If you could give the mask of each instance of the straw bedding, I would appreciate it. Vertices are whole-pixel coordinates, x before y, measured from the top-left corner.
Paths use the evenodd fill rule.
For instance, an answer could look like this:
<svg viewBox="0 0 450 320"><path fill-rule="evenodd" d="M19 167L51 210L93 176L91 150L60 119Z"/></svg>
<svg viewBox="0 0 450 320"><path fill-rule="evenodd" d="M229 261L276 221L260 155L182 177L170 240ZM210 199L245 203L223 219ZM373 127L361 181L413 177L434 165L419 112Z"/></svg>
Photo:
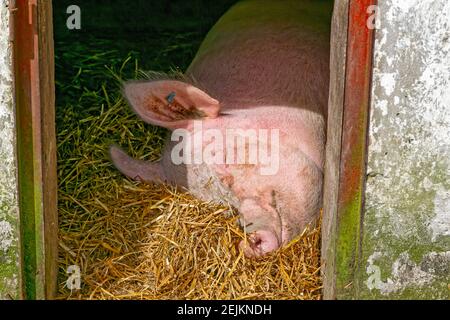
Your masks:
<svg viewBox="0 0 450 320"><path fill-rule="evenodd" d="M308 230L282 249L266 257L255 260L245 258L237 248L237 244L245 236L238 226L236 213L227 207L203 202L169 186L134 182L122 176L111 164L107 155L108 145L112 142L118 143L134 157L151 161L158 160L163 144L165 131L145 124L132 113L121 96L118 86L103 86L98 91L83 93L83 98L93 105L88 111L68 106L58 112L59 235L59 299L321 299L320 260L320 229ZM69 290L66 285L67 270L72 264L81 268L81 290ZM108 70L109 78L118 80L122 69Z"/></svg>

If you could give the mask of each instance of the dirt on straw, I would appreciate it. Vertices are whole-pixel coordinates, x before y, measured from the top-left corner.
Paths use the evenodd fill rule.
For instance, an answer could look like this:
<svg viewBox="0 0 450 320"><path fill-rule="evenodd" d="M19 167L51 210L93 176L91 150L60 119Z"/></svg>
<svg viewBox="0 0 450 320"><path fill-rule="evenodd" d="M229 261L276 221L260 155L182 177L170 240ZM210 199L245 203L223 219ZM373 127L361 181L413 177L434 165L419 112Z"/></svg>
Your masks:
<svg viewBox="0 0 450 320"><path fill-rule="evenodd" d="M320 229L308 230L282 249L261 259L248 259L237 249L237 245L245 236L237 223L236 213L226 206L202 202L187 194L165 185L147 184L131 181L121 175L110 163L107 153L108 145L113 142L119 144L134 157L151 161L158 160L166 131L145 124L131 112L117 89L112 95L104 85L98 93L87 93L91 99L101 101L100 105L87 115L69 107L59 111L58 133L59 207L59 299L321 299L320 254ZM68 290L68 268L74 265L79 266L81 273L81 290Z"/></svg>

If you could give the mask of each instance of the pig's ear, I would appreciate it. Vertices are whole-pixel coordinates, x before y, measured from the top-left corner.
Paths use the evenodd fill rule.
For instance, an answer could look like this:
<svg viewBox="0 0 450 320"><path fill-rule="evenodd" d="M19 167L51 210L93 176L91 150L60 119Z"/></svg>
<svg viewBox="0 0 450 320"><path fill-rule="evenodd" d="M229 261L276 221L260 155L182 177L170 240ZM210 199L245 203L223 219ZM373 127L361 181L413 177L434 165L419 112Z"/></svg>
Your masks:
<svg viewBox="0 0 450 320"><path fill-rule="evenodd" d="M206 117L211 118L215 118L219 115L220 106L219 102L211 97L201 90L189 84L180 81L166 80L161 81L131 82L127 82L123 87L124 94L134 111L146 122L171 129L182 128L186 128L192 120Z"/></svg>

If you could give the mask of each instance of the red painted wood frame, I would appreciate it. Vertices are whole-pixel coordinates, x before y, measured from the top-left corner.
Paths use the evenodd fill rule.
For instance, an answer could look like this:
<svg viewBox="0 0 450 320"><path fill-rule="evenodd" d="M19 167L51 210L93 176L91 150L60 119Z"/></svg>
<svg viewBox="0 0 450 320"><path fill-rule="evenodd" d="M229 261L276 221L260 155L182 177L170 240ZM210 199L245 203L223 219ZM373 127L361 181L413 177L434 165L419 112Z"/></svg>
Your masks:
<svg viewBox="0 0 450 320"><path fill-rule="evenodd" d="M342 81L344 91L341 100L334 98L330 89L330 102L338 105L330 105L336 112L337 117L329 119L327 121L341 121L341 132L329 132L339 124L328 123L328 136L339 134L337 138L329 139L327 147L327 164L325 172L325 188L330 188L334 182L336 191L325 190L324 217L325 224L323 234L324 288L324 299L337 299L357 298L359 285L358 280L358 269L362 267L360 259L363 227L364 191L366 172L368 133L374 35L374 30L368 26L372 13L368 7L378 4L376 0L349 0L347 9L348 15L346 46L341 50L345 51L343 67L345 71L345 76ZM337 33L346 31L334 29L335 39L339 39ZM328 157L336 159L336 165L331 164ZM335 3L335 9L341 4ZM336 192L331 197L329 192ZM342 22L344 17L338 17ZM335 19L335 26L339 24ZM336 201L328 204L327 201ZM342 9L341 14L346 11Z"/></svg>
<svg viewBox="0 0 450 320"><path fill-rule="evenodd" d="M22 299L39 299L52 298L56 290L58 233L57 214L56 140L55 135L55 100L54 77L53 33L51 0L11 0L9 6L11 13L11 36L13 49L17 143L19 195L21 235L21 265Z"/></svg>

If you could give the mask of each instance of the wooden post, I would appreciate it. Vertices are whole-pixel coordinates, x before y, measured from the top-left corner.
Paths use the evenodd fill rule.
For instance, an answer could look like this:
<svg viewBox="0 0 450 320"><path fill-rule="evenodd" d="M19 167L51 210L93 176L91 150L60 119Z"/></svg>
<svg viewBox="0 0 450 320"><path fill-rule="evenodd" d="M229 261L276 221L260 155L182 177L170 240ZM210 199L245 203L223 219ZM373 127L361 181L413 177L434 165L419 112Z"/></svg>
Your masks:
<svg viewBox="0 0 450 320"><path fill-rule="evenodd" d="M344 104L345 75L346 71L347 36L348 28L348 12L349 0L343 0L341 1L335 1L332 22L330 64L331 68L330 73L330 89L328 114L326 154L324 188L324 206L322 224L322 274L324 287L323 292L324 299L335 299L335 265L336 243L336 218L338 198L340 160L341 150L343 108Z"/></svg>
<svg viewBox="0 0 450 320"><path fill-rule="evenodd" d="M357 271L358 271L362 237L363 199L366 168L367 146L367 132L369 112L373 51L373 42L374 30L370 29L367 24L370 15L369 6L376 4L376 0L351 0L347 1L336 1L333 22L332 39L331 86L329 106L327 152L325 171L324 197L323 253L324 299L346 299L358 297Z"/></svg>
<svg viewBox="0 0 450 320"><path fill-rule="evenodd" d="M19 180L19 199L21 226L22 260L23 296L27 299L39 299L52 298L56 289L58 229L57 218L57 186L56 163L55 108L53 31L52 20L52 8L50 0L16 0L11 2L13 13L13 55L15 75L15 96L17 131L18 174Z"/></svg>

